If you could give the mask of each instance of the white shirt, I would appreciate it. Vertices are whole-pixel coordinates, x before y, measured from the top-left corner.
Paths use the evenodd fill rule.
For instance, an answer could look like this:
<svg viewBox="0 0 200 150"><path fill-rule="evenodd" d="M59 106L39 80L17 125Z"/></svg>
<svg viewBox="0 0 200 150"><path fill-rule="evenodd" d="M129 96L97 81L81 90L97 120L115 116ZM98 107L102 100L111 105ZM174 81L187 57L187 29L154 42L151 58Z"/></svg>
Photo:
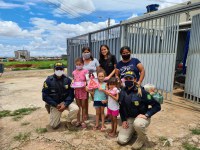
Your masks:
<svg viewBox="0 0 200 150"><path fill-rule="evenodd" d="M108 96L108 108L111 110L119 110L119 105L118 101L114 100L111 96ZM120 92L119 91L116 87L111 90L108 91L112 93L111 94L115 95Z"/></svg>

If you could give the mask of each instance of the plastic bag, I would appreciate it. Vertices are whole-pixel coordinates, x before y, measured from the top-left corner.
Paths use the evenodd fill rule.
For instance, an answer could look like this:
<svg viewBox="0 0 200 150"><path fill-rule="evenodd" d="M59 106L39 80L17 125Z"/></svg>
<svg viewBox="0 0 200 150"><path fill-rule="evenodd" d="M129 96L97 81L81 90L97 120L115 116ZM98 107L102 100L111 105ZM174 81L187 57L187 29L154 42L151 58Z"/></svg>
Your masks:
<svg viewBox="0 0 200 150"><path fill-rule="evenodd" d="M148 93L149 91L149 93L154 91L155 89L155 85L149 83L145 85L144 84L144 88Z"/></svg>
<svg viewBox="0 0 200 150"><path fill-rule="evenodd" d="M160 93L156 92L153 94L152 95L152 96L155 100L161 104L163 104L163 97Z"/></svg>

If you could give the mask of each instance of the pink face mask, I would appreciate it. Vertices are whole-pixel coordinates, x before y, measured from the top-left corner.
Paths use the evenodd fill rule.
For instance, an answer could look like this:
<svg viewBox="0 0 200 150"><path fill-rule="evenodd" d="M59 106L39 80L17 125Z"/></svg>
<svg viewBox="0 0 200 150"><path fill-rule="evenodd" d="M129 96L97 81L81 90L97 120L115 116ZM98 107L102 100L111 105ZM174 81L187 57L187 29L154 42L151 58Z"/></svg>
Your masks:
<svg viewBox="0 0 200 150"><path fill-rule="evenodd" d="M76 66L76 69L79 70L83 69L83 66Z"/></svg>

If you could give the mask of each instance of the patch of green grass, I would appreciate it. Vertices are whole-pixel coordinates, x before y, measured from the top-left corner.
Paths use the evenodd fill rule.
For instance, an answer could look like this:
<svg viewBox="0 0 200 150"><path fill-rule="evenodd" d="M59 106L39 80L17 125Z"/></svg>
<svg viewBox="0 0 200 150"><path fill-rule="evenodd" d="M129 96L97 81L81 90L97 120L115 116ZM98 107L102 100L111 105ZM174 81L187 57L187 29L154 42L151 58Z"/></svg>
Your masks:
<svg viewBox="0 0 200 150"><path fill-rule="evenodd" d="M13 68L12 71L20 71L22 69L20 68Z"/></svg>
<svg viewBox="0 0 200 150"><path fill-rule="evenodd" d="M21 115L16 115L18 116L14 116L12 119L15 121L18 121L22 118L24 117Z"/></svg>
<svg viewBox="0 0 200 150"><path fill-rule="evenodd" d="M191 129L192 134L196 135L200 135L200 129L198 128L199 129L195 128L197 129Z"/></svg>
<svg viewBox="0 0 200 150"><path fill-rule="evenodd" d="M34 111L40 108L36 107L32 107L34 108L23 108L16 110L12 112L8 110L6 110L0 111L0 118L9 116L13 116L13 120L16 121L21 120L19 119L23 118L24 115L28 115Z"/></svg>
<svg viewBox="0 0 200 150"><path fill-rule="evenodd" d="M17 141L26 141L30 139L31 133L32 132L28 132L22 133L20 132L18 135L14 136L14 139Z"/></svg>
<svg viewBox="0 0 200 150"><path fill-rule="evenodd" d="M185 150L200 150L200 149L186 142L185 141L182 145Z"/></svg>
<svg viewBox="0 0 200 150"><path fill-rule="evenodd" d="M23 70L30 70L34 68L39 69L49 69L53 68L54 64L57 62L62 62L65 66L66 68L67 66L67 60L57 60L59 61L53 60L41 60L39 61L32 61L20 62L16 61L12 62L4 62L2 63L6 66L4 67L10 67L14 65L21 64L30 64L33 66L29 67L22 68L18 67L20 68L15 68L11 69L14 71Z"/></svg>
<svg viewBox="0 0 200 150"><path fill-rule="evenodd" d="M34 111L38 109L39 108L33 107L35 108L23 108L16 110L11 113L11 116L26 115L28 115Z"/></svg>
<svg viewBox="0 0 200 150"><path fill-rule="evenodd" d="M159 139L159 141L166 141L168 139L166 137L162 136L160 136Z"/></svg>
<svg viewBox="0 0 200 150"><path fill-rule="evenodd" d="M36 132L40 134L47 132L47 129L45 128L38 128L37 127Z"/></svg>
<svg viewBox="0 0 200 150"><path fill-rule="evenodd" d="M25 126L30 124L30 122L23 122L22 121L21 126Z"/></svg>
<svg viewBox="0 0 200 150"><path fill-rule="evenodd" d="M7 110L2 110L4 111L0 111L0 118L9 116L11 111Z"/></svg>

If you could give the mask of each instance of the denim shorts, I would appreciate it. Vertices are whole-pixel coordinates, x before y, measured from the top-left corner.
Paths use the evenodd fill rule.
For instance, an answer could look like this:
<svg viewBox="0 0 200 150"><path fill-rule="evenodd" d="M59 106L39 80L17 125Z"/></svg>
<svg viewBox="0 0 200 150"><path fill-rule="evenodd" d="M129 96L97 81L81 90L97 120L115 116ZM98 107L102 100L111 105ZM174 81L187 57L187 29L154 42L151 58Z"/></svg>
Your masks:
<svg viewBox="0 0 200 150"><path fill-rule="evenodd" d="M106 104L104 104L100 101L94 101L93 107L94 105L95 108L102 107L106 107L107 106L107 102Z"/></svg>

